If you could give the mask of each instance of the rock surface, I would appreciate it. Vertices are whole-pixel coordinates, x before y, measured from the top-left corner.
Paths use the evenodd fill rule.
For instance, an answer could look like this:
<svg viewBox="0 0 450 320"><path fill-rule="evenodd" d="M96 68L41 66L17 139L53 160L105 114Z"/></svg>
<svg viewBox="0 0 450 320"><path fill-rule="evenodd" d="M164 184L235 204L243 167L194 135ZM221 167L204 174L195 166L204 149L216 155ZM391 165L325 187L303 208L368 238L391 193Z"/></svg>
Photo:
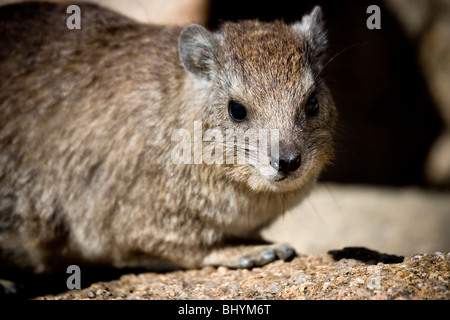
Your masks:
<svg viewBox="0 0 450 320"><path fill-rule="evenodd" d="M438 252L430 254L421 254L409 256L401 263L389 264L380 263L368 264L352 259L342 259L336 262L329 254L310 255L300 256L288 263L277 261L264 267L251 270L232 270L222 267L217 268L207 267L198 270L178 271L162 274L153 273L131 274L124 275L118 280L94 283L88 288L70 291L56 295L48 295L35 298L39 300L83 299L94 299L98 300L111 299L255 299L445 299L450 299L449 285L450 281L450 252L445 253Z"/></svg>

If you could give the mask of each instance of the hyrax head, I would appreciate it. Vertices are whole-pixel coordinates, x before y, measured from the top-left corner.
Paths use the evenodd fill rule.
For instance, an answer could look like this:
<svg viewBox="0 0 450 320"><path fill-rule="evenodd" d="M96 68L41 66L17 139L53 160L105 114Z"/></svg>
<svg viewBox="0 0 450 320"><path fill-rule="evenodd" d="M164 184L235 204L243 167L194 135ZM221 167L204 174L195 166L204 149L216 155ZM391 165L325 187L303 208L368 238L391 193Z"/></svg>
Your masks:
<svg viewBox="0 0 450 320"><path fill-rule="evenodd" d="M237 181L246 183L250 188L259 191L288 191L298 189L316 179L324 165L333 158L333 133L337 115L331 96L320 75L323 65L323 57L327 42L323 26L321 9L317 6L309 15L305 15L300 22L289 25L279 22L266 23L255 21L244 21L237 23L225 23L218 32L213 33L198 25L187 26L180 35L179 50L181 62L186 70L192 74L199 87L207 89L204 119L208 127L220 128L228 139L223 141L224 165L226 174ZM239 161L239 155L245 155L246 162Z"/></svg>

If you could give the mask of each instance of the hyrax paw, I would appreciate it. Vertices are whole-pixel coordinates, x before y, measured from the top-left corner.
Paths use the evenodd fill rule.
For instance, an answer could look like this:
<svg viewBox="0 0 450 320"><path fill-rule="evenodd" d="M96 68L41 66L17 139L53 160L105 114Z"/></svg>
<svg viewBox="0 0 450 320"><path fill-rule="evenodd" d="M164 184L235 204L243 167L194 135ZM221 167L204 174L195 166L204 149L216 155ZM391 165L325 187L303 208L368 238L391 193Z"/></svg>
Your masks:
<svg viewBox="0 0 450 320"><path fill-rule="evenodd" d="M286 261L288 261L295 257L296 253L294 249L288 245L278 245L270 246L258 251L243 256L239 261L239 267L244 268L261 267L275 260L280 259Z"/></svg>
<svg viewBox="0 0 450 320"><path fill-rule="evenodd" d="M270 245L264 244L266 245L241 245L224 247L213 251L203 259L202 265L223 266L231 268L250 268L263 266L275 260L280 259L286 261L288 261L295 257L296 253L294 249L290 246L285 244L274 244Z"/></svg>

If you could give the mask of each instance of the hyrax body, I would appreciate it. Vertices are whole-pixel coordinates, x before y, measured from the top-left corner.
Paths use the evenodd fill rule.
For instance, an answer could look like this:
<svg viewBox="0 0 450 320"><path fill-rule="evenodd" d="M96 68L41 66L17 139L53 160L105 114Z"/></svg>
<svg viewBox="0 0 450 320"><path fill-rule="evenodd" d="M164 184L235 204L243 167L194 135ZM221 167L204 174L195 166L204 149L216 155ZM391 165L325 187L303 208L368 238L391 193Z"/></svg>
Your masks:
<svg viewBox="0 0 450 320"><path fill-rule="evenodd" d="M287 259L295 253L290 247L277 245L261 245L256 241L258 232L286 210L307 196L322 168L332 157L332 142L336 113L332 99L320 75L326 43L319 7L291 26L280 22L266 23L255 21L224 23L218 32L210 32L197 24L183 28L140 24L111 11L94 5L81 4L81 30L68 30L66 4L27 3L0 8L0 264L2 269L21 269L36 272L48 272L74 264L104 264L116 266L146 266L155 261L166 261L187 268L210 264L243 267L264 264L277 258ZM279 155L256 163L191 164L173 161L173 132L177 129L193 130L195 121L201 121L202 129L279 129ZM275 171L273 175L264 175L261 168L270 164ZM245 148L236 148L236 153L250 151Z"/></svg>

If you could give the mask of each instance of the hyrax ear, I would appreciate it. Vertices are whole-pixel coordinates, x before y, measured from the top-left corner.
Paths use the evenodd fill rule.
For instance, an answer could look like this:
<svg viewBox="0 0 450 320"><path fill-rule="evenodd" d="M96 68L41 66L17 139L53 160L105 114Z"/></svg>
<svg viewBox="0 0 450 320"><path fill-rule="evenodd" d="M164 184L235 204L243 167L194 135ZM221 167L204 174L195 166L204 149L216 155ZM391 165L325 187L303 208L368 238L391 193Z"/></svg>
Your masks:
<svg viewBox="0 0 450 320"><path fill-rule="evenodd" d="M322 18L322 11L320 7L316 6L310 14L303 16L301 22L296 22L290 27L301 36L307 43L307 58L309 61L313 61L317 63L321 63L321 58L325 52L327 45L327 37Z"/></svg>
<svg viewBox="0 0 450 320"><path fill-rule="evenodd" d="M202 78L211 79L211 73L214 72L217 54L219 49L219 41L213 34L200 25L196 24L191 24L183 29L179 38L179 54L182 64L186 70Z"/></svg>

